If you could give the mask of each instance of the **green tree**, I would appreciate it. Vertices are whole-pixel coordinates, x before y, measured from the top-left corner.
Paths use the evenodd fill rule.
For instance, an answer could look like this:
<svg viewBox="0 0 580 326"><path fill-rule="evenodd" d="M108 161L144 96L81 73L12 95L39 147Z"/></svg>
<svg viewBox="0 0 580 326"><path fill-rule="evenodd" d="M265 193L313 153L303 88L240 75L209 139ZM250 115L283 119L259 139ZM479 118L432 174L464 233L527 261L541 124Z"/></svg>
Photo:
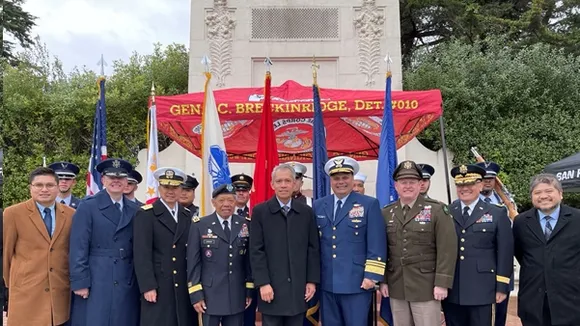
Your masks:
<svg viewBox="0 0 580 326"><path fill-rule="evenodd" d="M13 40L17 41L22 47L29 47L34 43L30 34L33 26L35 26L35 21L36 17L26 12L22 8L23 0L4 0L2 5L0 8L0 15L1 19L0 24L2 28L0 35L0 42L2 45L2 58L7 60L12 65L18 65L18 60L14 53L14 49L16 44ZM5 35L10 37L12 40L4 39Z"/></svg>
<svg viewBox="0 0 580 326"><path fill-rule="evenodd" d="M1 112L2 143L4 150L4 173L6 177L3 191L5 207L28 197L27 174L36 167L41 166L44 155L49 163L58 160L69 160L82 168L74 194L84 197L85 189L84 177L89 161L94 115L98 94L97 75L92 71L74 69L71 73L64 73L60 62L51 57L47 49L38 42L17 58L22 62L16 67L5 66L5 92L4 105ZM159 94L187 93L188 51L183 45L171 45L164 47L156 43L153 54L141 55L134 53L128 62L114 61L114 74L106 80L106 96L108 153L110 157L122 157L136 164L138 151L146 146L146 125L148 98L153 80Z"/></svg>
<svg viewBox="0 0 580 326"><path fill-rule="evenodd" d="M426 52L418 56L416 65L404 71L404 89L413 90L438 88L442 90L447 146L455 154L455 163L475 162L469 147L477 145L485 159L497 162L502 166L501 178L516 196L518 203L529 206L529 180L535 174L540 172L548 164L580 151L580 111L576 110L580 99L580 94L577 89L580 84L580 59L561 50L556 50L545 44L537 44L517 50L505 46L505 40L486 41L486 51L482 53L483 42L465 44L458 41L440 45L433 52ZM432 149L440 149L439 126L437 122L428 128L419 138L424 144Z"/></svg>
<svg viewBox="0 0 580 326"><path fill-rule="evenodd" d="M406 66L410 65L415 52L423 48L429 48L454 39L472 44L489 36L504 36L507 44L518 45L522 46L542 42L564 48L571 52L578 53L580 49L580 0L560 1L556 0L438 0L400 0L401 22L401 42L403 61Z"/></svg>

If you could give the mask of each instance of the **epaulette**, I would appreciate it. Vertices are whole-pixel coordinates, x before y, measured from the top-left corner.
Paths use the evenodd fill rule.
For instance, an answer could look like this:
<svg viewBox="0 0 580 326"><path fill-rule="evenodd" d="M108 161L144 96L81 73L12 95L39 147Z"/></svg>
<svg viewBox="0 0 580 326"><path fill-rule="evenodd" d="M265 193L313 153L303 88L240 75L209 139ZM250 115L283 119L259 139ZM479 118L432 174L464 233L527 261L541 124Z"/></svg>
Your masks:
<svg viewBox="0 0 580 326"><path fill-rule="evenodd" d="M383 209L385 209L389 207L390 206L394 205L399 201L395 201L391 203L383 206Z"/></svg>
<svg viewBox="0 0 580 326"><path fill-rule="evenodd" d="M191 210L186 207L184 207L185 210L189 212Z"/></svg>
<svg viewBox="0 0 580 326"><path fill-rule="evenodd" d="M192 216L192 222L196 223L200 221L202 219L198 216L194 216L193 218Z"/></svg>
<svg viewBox="0 0 580 326"><path fill-rule="evenodd" d="M141 206L141 209L146 210L148 210L152 208L154 206L151 204L148 204Z"/></svg>
<svg viewBox="0 0 580 326"><path fill-rule="evenodd" d="M425 200L424 198L425 202L435 203L439 204L441 204L443 203L435 199L431 198L425 198Z"/></svg>

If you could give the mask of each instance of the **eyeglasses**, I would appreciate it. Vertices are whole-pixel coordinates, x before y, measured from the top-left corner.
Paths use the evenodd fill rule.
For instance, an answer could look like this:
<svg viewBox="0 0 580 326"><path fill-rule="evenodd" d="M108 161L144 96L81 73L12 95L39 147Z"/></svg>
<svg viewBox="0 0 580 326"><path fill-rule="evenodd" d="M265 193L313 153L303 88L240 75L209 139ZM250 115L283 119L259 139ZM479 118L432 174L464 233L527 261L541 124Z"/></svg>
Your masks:
<svg viewBox="0 0 580 326"><path fill-rule="evenodd" d="M57 184L51 183L45 184L39 183L31 184L31 186L36 190L41 190L46 187L49 190L51 190L57 187Z"/></svg>

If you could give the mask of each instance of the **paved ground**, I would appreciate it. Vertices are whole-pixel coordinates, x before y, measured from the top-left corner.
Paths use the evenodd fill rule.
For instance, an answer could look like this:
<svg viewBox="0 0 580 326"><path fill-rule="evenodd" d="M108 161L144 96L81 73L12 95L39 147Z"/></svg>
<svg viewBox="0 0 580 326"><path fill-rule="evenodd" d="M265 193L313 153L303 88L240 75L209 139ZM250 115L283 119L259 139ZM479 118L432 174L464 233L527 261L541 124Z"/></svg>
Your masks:
<svg viewBox="0 0 580 326"><path fill-rule="evenodd" d="M517 316L517 298L515 297L511 297L510 300L508 310L508 320L506 326L522 326L521 322ZM261 322L257 322L257 326L261 326ZM4 325L6 325L6 318L4 318Z"/></svg>

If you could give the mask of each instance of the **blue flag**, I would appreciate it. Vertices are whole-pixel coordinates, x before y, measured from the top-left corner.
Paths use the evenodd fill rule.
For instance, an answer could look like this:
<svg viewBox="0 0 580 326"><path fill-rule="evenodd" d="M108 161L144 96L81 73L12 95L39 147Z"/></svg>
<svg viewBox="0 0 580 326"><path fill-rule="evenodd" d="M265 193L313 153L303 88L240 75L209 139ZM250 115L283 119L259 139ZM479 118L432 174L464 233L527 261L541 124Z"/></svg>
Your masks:
<svg viewBox="0 0 580 326"><path fill-rule="evenodd" d="M314 199L320 199L330 194L330 185L329 178L324 171L324 167L328 159L326 143L326 136L323 119L318 86L314 83L313 88L313 102L314 110L313 133L313 159Z"/></svg>
<svg viewBox="0 0 580 326"><path fill-rule="evenodd" d="M320 199L330 194L330 184L329 179L324 170L324 166L328 160L325 131L318 86L314 83L313 88L314 123L313 124L313 169L314 189L313 194L315 199ZM303 325L306 326L318 325L320 319L319 308L319 287L313 297L308 303L307 310Z"/></svg>
<svg viewBox="0 0 580 326"><path fill-rule="evenodd" d="M381 206L387 205L398 199L394 184L393 173L397 165L397 155L396 140L394 132L394 126L391 95L391 75L389 71L387 75L383 117L379 151L376 188L376 194ZM392 312L390 306L390 299L382 297L380 308L380 322L384 325L393 326L393 321Z"/></svg>

